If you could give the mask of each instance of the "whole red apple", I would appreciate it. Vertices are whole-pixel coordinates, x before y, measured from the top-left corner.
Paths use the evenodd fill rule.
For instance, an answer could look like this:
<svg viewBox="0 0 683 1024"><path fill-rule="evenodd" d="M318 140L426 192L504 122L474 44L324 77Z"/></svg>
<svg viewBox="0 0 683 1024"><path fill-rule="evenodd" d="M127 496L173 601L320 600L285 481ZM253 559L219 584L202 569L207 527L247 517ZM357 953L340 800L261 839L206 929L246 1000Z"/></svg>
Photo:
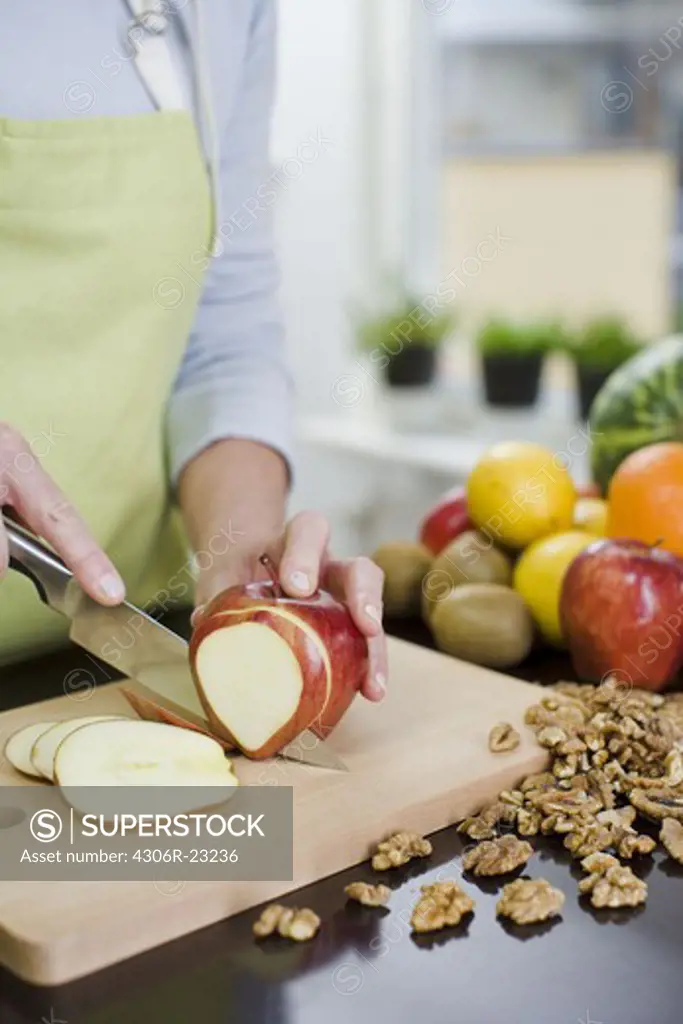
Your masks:
<svg viewBox="0 0 683 1024"><path fill-rule="evenodd" d="M419 535L420 542L435 555L440 554L448 545L452 541L464 532L475 528L468 515L466 495L464 488L459 487L449 490L426 515L420 524Z"/></svg>
<svg viewBox="0 0 683 1024"><path fill-rule="evenodd" d="M683 561L667 551L650 547L637 541L604 539L595 542L576 557L566 574L561 592L560 611L563 632L567 640L576 673L580 678L599 682L613 672L617 683L659 691L674 678L683 660Z"/></svg>
<svg viewBox="0 0 683 1024"><path fill-rule="evenodd" d="M594 483L588 483L588 484L577 486L576 491L577 498L598 498L602 496L599 486Z"/></svg>
<svg viewBox="0 0 683 1024"><path fill-rule="evenodd" d="M215 734L233 744L254 759L270 757L309 727L323 738L337 725L363 683L368 667L368 646L345 605L321 589L309 598L285 597L275 576L272 580L227 588L209 603L190 640L190 664L200 699Z"/></svg>

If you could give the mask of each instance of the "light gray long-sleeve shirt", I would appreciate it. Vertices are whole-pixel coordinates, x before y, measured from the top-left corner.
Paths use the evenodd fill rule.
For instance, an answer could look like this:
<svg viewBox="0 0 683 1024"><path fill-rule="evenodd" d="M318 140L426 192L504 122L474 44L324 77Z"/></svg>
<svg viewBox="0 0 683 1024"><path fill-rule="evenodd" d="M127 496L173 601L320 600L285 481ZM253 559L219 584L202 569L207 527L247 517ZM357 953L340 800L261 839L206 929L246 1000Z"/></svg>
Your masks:
<svg viewBox="0 0 683 1024"><path fill-rule="evenodd" d="M188 460L214 441L230 437L255 439L291 458L291 389L283 353L283 331L277 297L278 273L273 250L269 150L269 132L274 82L275 0L165 0L168 13L167 39L179 71L190 90L194 72L188 37L196 38L195 4L201 4L206 33L211 95L220 145L220 255L212 259L205 274L203 292L191 336L168 404L167 436L172 483ZM127 31L132 15L125 0L23 0L3 5L0 14L0 117L31 119L134 115L156 109L131 57Z"/></svg>

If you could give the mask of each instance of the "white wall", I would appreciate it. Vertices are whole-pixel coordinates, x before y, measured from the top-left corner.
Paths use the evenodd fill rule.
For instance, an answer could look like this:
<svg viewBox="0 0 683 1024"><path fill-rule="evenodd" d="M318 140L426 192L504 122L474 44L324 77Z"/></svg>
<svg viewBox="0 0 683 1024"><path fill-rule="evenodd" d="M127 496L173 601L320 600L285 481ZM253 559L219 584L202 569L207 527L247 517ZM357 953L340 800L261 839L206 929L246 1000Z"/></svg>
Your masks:
<svg viewBox="0 0 683 1024"><path fill-rule="evenodd" d="M335 403L335 381L355 368L354 320L360 311L373 308L380 283L388 273L404 273L407 252L437 247L424 233L417 238L410 222L409 182L417 161L410 111L417 17L424 29L432 21L419 0L281 0L279 94L274 124L273 155L277 165L296 154L302 142L320 131L329 142L280 196L276 208L278 241L283 271L283 300L289 329L290 351L302 410L333 413L349 411ZM438 169L432 160L434 180Z"/></svg>
<svg viewBox="0 0 683 1024"><path fill-rule="evenodd" d="M279 89L273 135L273 158L278 165L302 152L299 147L312 137L322 136L328 142L318 145L317 156L296 175L296 162L286 165L294 175L278 199L275 209L279 251L283 270L283 302L287 319L290 353L302 408L322 410L329 406L332 382L342 372L348 343L348 308L362 270L362 237L359 160L362 136L359 122L360 0L282 0L280 7L280 50Z"/></svg>

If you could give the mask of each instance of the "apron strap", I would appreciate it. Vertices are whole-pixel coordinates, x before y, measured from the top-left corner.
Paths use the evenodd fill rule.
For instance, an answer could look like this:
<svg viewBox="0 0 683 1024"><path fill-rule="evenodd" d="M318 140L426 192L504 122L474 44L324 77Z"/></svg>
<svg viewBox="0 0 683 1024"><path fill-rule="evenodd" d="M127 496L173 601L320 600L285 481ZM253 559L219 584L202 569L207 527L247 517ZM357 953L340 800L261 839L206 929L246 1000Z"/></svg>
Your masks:
<svg viewBox="0 0 683 1024"><path fill-rule="evenodd" d="M184 89L164 34L168 26L167 5L166 0L126 0L134 17L128 28L128 40L138 72L156 106L161 110L191 110L191 102Z"/></svg>

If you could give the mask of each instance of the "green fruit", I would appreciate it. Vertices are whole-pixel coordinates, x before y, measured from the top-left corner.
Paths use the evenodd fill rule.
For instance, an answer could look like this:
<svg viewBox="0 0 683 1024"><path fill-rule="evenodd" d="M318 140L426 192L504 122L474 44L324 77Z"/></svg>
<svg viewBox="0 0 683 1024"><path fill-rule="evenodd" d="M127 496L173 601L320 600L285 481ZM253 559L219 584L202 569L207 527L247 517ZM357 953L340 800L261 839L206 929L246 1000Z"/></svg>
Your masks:
<svg viewBox="0 0 683 1024"><path fill-rule="evenodd" d="M529 653L533 645L534 633L532 618L522 598L511 588L497 584L464 584L453 590L449 596L437 605L432 614L430 624L437 647L444 652L469 662L500 669L518 665Z"/></svg>
<svg viewBox="0 0 683 1024"><path fill-rule="evenodd" d="M492 545L491 540L483 533L472 529L461 534L438 555L424 579L422 605L423 617L427 623L436 605L448 597L454 589L465 584L510 584L512 580L512 562L508 556Z"/></svg>
<svg viewBox="0 0 683 1024"><path fill-rule="evenodd" d="M384 611L387 616L403 618L419 615L421 603L422 583L432 563L432 554L421 544L403 541L397 541L382 545L373 555L372 559L383 571L385 575L383 594Z"/></svg>
<svg viewBox="0 0 683 1024"><path fill-rule="evenodd" d="M593 477L605 495L610 480L619 465L631 452L653 443L683 439L683 337L671 337L650 346L617 369L608 379L595 398L590 415L589 424L592 447L591 456Z"/></svg>

